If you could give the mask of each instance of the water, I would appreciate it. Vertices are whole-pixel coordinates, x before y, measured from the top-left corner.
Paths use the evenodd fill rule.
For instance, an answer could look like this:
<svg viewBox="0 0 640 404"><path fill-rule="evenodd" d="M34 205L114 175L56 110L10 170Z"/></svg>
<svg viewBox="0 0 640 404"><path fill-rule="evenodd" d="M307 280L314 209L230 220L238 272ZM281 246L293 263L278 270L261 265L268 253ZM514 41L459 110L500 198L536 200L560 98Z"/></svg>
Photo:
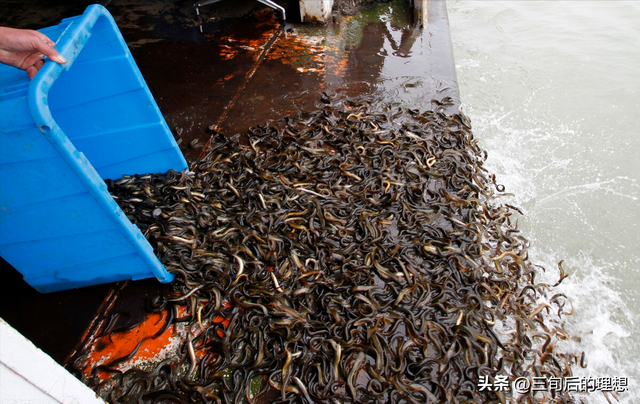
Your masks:
<svg viewBox="0 0 640 404"><path fill-rule="evenodd" d="M638 368L640 340L640 226L640 133L636 121L640 107L640 1L481 1L449 0L447 4L462 103L474 126L474 133L489 154L488 167L515 197L509 202L520 207L524 214L519 220L519 227L531 242L530 259L546 267L551 279L557 279L557 262L564 259L563 268L571 274L558 289L572 298L575 313L568 318L567 330L581 339L567 344L566 349L585 351L589 367L575 370L581 376L628 378L629 392L617 395L621 403L640 402L640 372ZM604 395L596 393L587 396L590 403L608 403Z"/></svg>

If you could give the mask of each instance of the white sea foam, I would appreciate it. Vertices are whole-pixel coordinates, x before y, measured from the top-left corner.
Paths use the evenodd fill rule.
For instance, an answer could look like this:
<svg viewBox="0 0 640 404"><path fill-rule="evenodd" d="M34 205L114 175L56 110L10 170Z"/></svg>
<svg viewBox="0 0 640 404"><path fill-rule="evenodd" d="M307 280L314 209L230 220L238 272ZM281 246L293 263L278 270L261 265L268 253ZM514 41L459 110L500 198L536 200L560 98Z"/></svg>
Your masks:
<svg viewBox="0 0 640 404"><path fill-rule="evenodd" d="M626 255L612 261L603 258L597 245L598 234L602 232L602 224L589 216L593 194L598 192L604 201L610 203L615 199L638 200L635 179L626 177L601 178L593 181L572 170L569 156L565 159L555 157L534 162L541 148L553 153L552 146L543 144L538 135L544 133L544 142L563 142L568 131L560 126L555 128L542 121L530 121L524 125L502 120L509 113L478 111L468 107L468 113L474 123L474 132L490 153L486 166L490 173L498 173L496 180L506 186L506 191L516 195L507 202L524 209L524 216L518 218L523 234L531 243L529 260L547 269L537 281L554 285L558 278L557 262L563 259L563 267L570 275L550 293L549 297L556 293L562 293L570 298L573 309L573 315L563 317L565 330L574 338L568 341L561 341L556 345L559 351L580 355L584 351L588 367L583 369L576 365L573 370L576 376L598 378L626 378L630 391L607 397L601 393L590 393L583 396L589 403L602 404L612 402L631 403L640 402L640 393L637 388L640 374L637 368L638 348L638 314L627 304L630 298L624 287L624 275L637 271L637 252L632 249ZM570 230L558 236L564 226L588 229L581 240L567 240L576 230ZM571 185L563 181L562 176L571 176L581 182Z"/></svg>
<svg viewBox="0 0 640 404"><path fill-rule="evenodd" d="M636 157L640 151L640 138L635 115L639 106L640 78L627 66L637 66L640 61L637 41L619 41L626 36L640 37L640 7L637 2L542 2L449 0L448 9L460 88L465 111L472 121L475 135L489 154L486 167L515 196L507 202L520 208L524 214L518 221L523 234L531 243L530 260L547 268L544 281L553 285L558 279L557 261L564 260L563 267L570 275L552 293L563 293L571 299L575 313L565 317L565 328L575 339L558 342L557 349L585 354L588 367L574 367L575 375L583 377L628 378L629 391L616 395L620 403L640 403L640 373L637 364L640 360L640 254L640 185L640 163ZM597 393L583 395L590 403L615 403L617 398Z"/></svg>
<svg viewBox="0 0 640 404"><path fill-rule="evenodd" d="M516 195L507 202L523 208L524 216L518 218L524 235L531 243L529 254L530 261L547 269L537 281L554 285L558 278L557 262L563 260L563 269L571 275L549 293L549 297L557 293L562 293L570 298L573 309L573 315L563 317L565 330L574 338L568 341L560 341L557 345L558 351L577 354L585 352L587 367L583 369L577 366L573 370L576 376L585 377L626 378L630 391L616 395L620 403L631 403L640 402L640 394L637 390L639 374L637 366L638 350L638 315L628 306L621 275L638 271L636 251L629 251L629 256L611 262L601 258L592 243L597 243L597 235L600 231L600 225L592 222L586 214L580 198L587 198L594 192L600 192L608 198L619 197L635 201L636 193L624 191L633 182L626 178L613 178L589 181L571 186L563 186L557 192L548 192L548 188L542 187L535 177L545 170L563 171L564 163L550 161L539 168L527 163L532 149L522 150L522 142L512 141L527 129L512 130L508 127L500 127L500 120L491 115L483 117L470 110L469 114L477 128L488 125L494 133L502 133L499 139L490 140L502 147L486 146L490 154L486 167L492 173L498 172L497 181L506 185L506 191ZM568 218L589 228L577 248L562 237L549 238L550 228L558 230L558 224L550 224L559 217L566 217L558 213L558 205L564 205L569 212ZM601 404L610 403L602 393L591 393L584 396L591 403ZM527 135L534 137L539 128L533 128ZM552 174L544 178L549 181L558 181ZM482 138L482 130L476 130L476 136ZM608 396L612 403L617 400L612 396ZM564 225L573 226L570 219Z"/></svg>

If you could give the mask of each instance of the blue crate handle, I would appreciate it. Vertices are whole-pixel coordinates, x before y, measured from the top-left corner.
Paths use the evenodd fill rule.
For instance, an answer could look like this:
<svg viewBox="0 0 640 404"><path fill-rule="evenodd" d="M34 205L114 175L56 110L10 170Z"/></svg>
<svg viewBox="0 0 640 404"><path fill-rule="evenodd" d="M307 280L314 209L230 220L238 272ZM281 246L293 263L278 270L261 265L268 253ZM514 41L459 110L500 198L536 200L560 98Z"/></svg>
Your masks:
<svg viewBox="0 0 640 404"><path fill-rule="evenodd" d="M91 35L91 30L100 17L104 17L110 20L115 26L115 22L109 12L102 5L90 5L81 16L69 18L62 21L72 21L67 27L56 42L56 50L68 61L62 65L51 61L47 57L45 64L34 79L42 82L37 85L46 94L55 80L59 77L62 72L69 69L88 40ZM45 76L47 80L43 80ZM43 94L35 93L39 95Z"/></svg>
<svg viewBox="0 0 640 404"><path fill-rule="evenodd" d="M69 69L91 35L91 29L99 18L107 18L112 24L117 25L109 13L102 5L90 5L80 17L74 18L57 42L56 48L60 54L66 58L67 62L63 65L48 60L31 82L29 88L29 106L33 119L44 135L85 186L91 195L120 229L122 233L135 248L158 280L163 283L171 282L175 278L174 274L168 272L159 261L148 242L137 227L133 226L107 191L107 186L84 155L78 151L53 118L48 105L48 96L50 88L62 72Z"/></svg>

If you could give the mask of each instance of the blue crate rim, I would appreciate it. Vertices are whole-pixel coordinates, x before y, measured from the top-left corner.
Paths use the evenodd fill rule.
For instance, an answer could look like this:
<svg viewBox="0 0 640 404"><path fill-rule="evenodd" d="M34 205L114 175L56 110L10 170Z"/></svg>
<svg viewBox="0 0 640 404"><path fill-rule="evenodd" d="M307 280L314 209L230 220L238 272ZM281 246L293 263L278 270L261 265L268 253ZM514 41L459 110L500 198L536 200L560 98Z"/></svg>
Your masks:
<svg viewBox="0 0 640 404"><path fill-rule="evenodd" d="M149 243L139 230L129 220L107 191L107 187L94 168L82 153L78 151L55 121L48 107L48 94L50 89L60 75L69 69L86 43L90 36L89 32L99 18L107 18L116 27L115 21L108 11L102 5L89 5L81 16L70 18L71 22L66 28L56 43L56 48L61 55L67 59L66 63L61 65L48 59L29 85L28 95L30 112L35 123L43 134L83 184L89 193L96 201L119 229L123 236L131 243L157 279L164 284L170 282L175 278L174 274L168 272L155 255Z"/></svg>

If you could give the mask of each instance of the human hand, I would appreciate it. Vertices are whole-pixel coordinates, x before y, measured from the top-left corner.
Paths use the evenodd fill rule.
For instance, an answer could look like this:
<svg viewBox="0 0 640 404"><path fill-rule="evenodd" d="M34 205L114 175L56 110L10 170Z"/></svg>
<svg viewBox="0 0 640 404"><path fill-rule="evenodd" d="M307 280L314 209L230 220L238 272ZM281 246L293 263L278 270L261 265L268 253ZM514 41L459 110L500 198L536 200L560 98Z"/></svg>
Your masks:
<svg viewBox="0 0 640 404"><path fill-rule="evenodd" d="M37 31L31 30L17 29L5 27L0 27L0 63L6 64L24 70L28 73L30 79L32 79L44 64L44 55L56 62L62 64L67 60L59 54L55 49L55 43L45 35Z"/></svg>

